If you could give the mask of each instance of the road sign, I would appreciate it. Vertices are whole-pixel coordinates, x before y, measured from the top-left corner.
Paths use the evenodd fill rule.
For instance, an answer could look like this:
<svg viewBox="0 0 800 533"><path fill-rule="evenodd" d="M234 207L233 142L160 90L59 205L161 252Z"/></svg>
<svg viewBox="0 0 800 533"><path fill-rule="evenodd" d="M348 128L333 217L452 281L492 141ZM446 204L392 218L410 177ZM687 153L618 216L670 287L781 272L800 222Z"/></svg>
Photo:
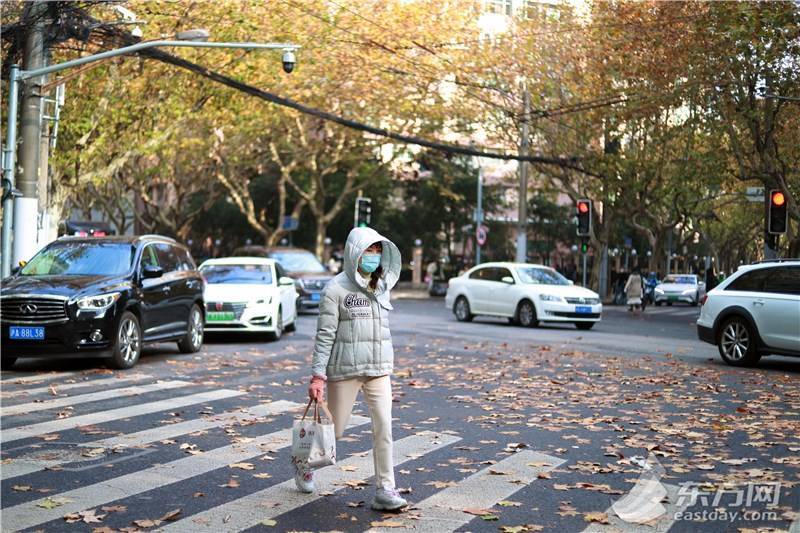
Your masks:
<svg viewBox="0 0 800 533"><path fill-rule="evenodd" d="M745 194L747 200L751 202L764 202L764 187L747 187Z"/></svg>
<svg viewBox="0 0 800 533"><path fill-rule="evenodd" d="M482 246L486 243L489 229L486 225L479 225L476 231L476 238L478 245Z"/></svg>
<svg viewBox="0 0 800 533"><path fill-rule="evenodd" d="M294 231L298 229L299 225L299 219L296 217L288 216L284 216L282 223L282 229L285 231Z"/></svg>

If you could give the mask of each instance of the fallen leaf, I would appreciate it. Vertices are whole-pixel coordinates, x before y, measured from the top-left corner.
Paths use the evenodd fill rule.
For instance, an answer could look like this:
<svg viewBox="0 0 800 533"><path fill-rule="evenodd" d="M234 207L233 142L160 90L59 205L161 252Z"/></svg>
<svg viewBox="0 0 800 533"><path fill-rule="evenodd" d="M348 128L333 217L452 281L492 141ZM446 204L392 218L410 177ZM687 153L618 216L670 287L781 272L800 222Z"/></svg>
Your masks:
<svg viewBox="0 0 800 533"><path fill-rule="evenodd" d="M236 468L246 470L254 470L255 466L251 463L241 462L243 463L238 463L230 464L229 467L232 468Z"/></svg>
<svg viewBox="0 0 800 533"><path fill-rule="evenodd" d="M113 505L111 506L105 506L101 507L101 510L107 512L123 512L127 511L127 507L123 505Z"/></svg>
<svg viewBox="0 0 800 533"><path fill-rule="evenodd" d="M32 487L28 485L13 485L11 490L22 492L32 491Z"/></svg>
<svg viewBox="0 0 800 533"><path fill-rule="evenodd" d="M64 497L48 497L35 505L47 509L52 509L74 501L68 498Z"/></svg>
<svg viewBox="0 0 800 533"><path fill-rule="evenodd" d="M608 518L606 513L602 512L590 512L584 514L584 520L587 522L597 522L603 524L609 524Z"/></svg>
<svg viewBox="0 0 800 533"><path fill-rule="evenodd" d="M503 501L498 502L498 505L505 507L518 507L522 505L520 502L510 501L503 500Z"/></svg>
<svg viewBox="0 0 800 533"><path fill-rule="evenodd" d="M260 525L262 525L270 527L277 525L277 523L275 520L271 519L265 519L260 522Z"/></svg>
<svg viewBox="0 0 800 533"><path fill-rule="evenodd" d="M253 477L260 479L267 479L273 477L269 474L267 473L257 473L259 474L254 474Z"/></svg>
<svg viewBox="0 0 800 533"><path fill-rule="evenodd" d="M218 485L219 487L224 488L237 488L241 485L240 484L236 479L230 479L227 483L222 485Z"/></svg>
<svg viewBox="0 0 800 533"><path fill-rule="evenodd" d="M390 521L372 521L371 524L372 527L378 527L395 528L406 527L402 522Z"/></svg>
<svg viewBox="0 0 800 533"><path fill-rule="evenodd" d="M176 520L178 516L181 512L181 508L179 508L168 512L159 519L161 521L172 521Z"/></svg>

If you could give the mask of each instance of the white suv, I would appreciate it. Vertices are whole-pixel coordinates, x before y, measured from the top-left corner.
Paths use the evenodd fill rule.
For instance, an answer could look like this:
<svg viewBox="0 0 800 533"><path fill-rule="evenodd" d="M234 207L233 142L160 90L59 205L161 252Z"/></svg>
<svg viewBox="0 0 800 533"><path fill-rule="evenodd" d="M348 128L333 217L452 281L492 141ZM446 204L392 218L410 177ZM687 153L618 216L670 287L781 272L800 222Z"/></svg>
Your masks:
<svg viewBox="0 0 800 533"><path fill-rule="evenodd" d="M762 355L770 354L800 356L800 260L775 260L740 267L737 271L701 299L702 307L700 316L697 321L698 335L701 340L717 345L722 359L732 366L751 366L756 364Z"/></svg>

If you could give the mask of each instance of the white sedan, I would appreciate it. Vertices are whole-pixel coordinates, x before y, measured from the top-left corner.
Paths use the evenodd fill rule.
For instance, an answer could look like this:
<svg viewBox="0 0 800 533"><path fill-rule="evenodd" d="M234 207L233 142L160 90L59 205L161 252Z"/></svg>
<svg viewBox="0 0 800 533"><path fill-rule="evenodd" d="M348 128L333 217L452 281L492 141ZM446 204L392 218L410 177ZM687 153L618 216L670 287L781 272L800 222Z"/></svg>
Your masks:
<svg viewBox="0 0 800 533"><path fill-rule="evenodd" d="M248 257L230 257L232 258L210 259L200 265L199 270L206 282L204 295L206 310L206 332L237 331L268 333L274 341L279 339L284 331L294 331L297 316L296 305L297 295L294 279L287 277L278 277L274 259Z"/></svg>
<svg viewBox="0 0 800 533"><path fill-rule="evenodd" d="M576 286L552 268L533 264L499 262L481 264L450 280L445 300L446 308L452 309L458 321L470 321L476 315L504 317L517 324L527 327L536 326L540 321L573 323L579 329L590 329L601 319L602 305L598 294L585 288Z"/></svg>
<svg viewBox="0 0 800 533"><path fill-rule="evenodd" d="M655 305L659 306L665 303L670 306L677 302L684 302L693 306L697 306L705 292L705 283L699 280L697 275L689 274L669 274L655 287L654 292Z"/></svg>

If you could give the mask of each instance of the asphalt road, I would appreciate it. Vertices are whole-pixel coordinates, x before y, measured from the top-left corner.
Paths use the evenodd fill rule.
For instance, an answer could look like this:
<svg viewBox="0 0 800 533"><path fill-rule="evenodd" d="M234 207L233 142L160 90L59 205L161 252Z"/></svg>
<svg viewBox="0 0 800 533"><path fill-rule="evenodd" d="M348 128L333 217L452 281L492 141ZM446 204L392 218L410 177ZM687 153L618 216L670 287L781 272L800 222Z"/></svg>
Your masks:
<svg viewBox="0 0 800 533"><path fill-rule="evenodd" d="M724 531L765 528L798 531L800 504L800 359L765 358L757 369L738 369L722 365L714 347L697 341L693 322L699 310L688 307L652 308L637 316L621 308L606 307L603 321L590 331L551 325L526 330L492 318L459 324L438 300L400 300L391 316L396 355L394 429L397 483L413 506L403 514L383 515L369 510L372 457L368 413L360 402L345 438L337 443L340 463L318 473L318 494L301 496L292 488L288 429L304 398L316 316L301 316L296 332L276 343L245 336L212 336L200 354L182 355L171 345L152 346L132 372L110 372L91 360L22 360L13 371L4 371L0 382L2 505L2 531L299 531L419 530L424 531Z"/></svg>

